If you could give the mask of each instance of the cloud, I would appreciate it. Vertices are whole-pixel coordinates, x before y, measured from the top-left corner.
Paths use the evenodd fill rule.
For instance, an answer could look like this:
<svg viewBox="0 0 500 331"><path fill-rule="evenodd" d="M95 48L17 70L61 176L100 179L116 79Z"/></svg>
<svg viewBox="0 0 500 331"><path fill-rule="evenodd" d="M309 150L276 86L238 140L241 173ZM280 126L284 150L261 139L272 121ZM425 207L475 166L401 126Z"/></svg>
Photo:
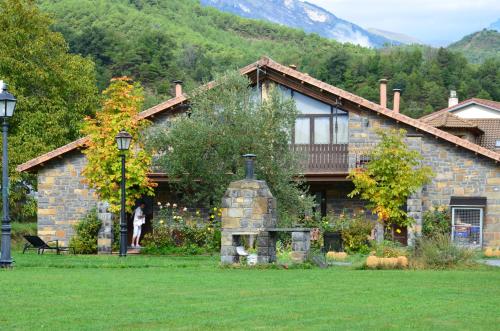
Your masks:
<svg viewBox="0 0 500 331"><path fill-rule="evenodd" d="M403 0L306 0L328 10L339 17L365 27L373 27L381 29L409 34L425 41L438 40L447 40L451 41L460 39L465 35L482 29L500 17L500 1L496 0L417 0L413 1Z"/></svg>

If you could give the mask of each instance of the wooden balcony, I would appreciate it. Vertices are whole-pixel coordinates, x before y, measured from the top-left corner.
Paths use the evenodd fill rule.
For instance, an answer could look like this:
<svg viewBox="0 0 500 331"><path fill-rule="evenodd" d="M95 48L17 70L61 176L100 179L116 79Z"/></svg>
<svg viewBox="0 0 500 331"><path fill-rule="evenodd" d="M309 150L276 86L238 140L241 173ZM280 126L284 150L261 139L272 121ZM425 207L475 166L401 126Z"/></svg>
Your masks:
<svg viewBox="0 0 500 331"><path fill-rule="evenodd" d="M343 174L348 172L349 168L348 144L310 144L306 145L292 145L293 150L303 155L303 165L307 174L325 173L336 174L342 173Z"/></svg>

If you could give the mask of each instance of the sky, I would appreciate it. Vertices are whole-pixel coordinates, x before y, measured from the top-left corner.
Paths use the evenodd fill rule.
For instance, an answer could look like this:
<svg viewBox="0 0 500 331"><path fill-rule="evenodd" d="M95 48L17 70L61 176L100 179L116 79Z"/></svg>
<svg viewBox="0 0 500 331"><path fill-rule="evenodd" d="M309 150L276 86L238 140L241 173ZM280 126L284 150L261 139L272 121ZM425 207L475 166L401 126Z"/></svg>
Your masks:
<svg viewBox="0 0 500 331"><path fill-rule="evenodd" d="M374 28L407 34L427 43L441 45L459 40L466 35L483 29L500 18L500 0L305 0L324 8L331 12L338 17L349 21L365 28Z"/></svg>

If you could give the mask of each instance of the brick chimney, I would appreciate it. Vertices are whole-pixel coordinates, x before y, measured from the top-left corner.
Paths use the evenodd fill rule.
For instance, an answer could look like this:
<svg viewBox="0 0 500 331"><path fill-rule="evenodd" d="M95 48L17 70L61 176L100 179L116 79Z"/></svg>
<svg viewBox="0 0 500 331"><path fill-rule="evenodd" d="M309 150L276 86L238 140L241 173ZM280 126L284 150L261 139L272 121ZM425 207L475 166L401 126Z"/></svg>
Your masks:
<svg viewBox="0 0 500 331"><path fill-rule="evenodd" d="M184 83L180 80L175 80L171 82L175 84L175 97L178 97L182 95L182 84Z"/></svg>
<svg viewBox="0 0 500 331"><path fill-rule="evenodd" d="M385 108L387 108L387 79L380 79L380 105Z"/></svg>
<svg viewBox="0 0 500 331"><path fill-rule="evenodd" d="M399 113L400 107L400 101L401 89L393 89L394 94L393 103L393 110L395 113Z"/></svg>
<svg viewBox="0 0 500 331"><path fill-rule="evenodd" d="M451 107L457 105L459 102L456 91L455 90L451 90L448 102L448 107Z"/></svg>

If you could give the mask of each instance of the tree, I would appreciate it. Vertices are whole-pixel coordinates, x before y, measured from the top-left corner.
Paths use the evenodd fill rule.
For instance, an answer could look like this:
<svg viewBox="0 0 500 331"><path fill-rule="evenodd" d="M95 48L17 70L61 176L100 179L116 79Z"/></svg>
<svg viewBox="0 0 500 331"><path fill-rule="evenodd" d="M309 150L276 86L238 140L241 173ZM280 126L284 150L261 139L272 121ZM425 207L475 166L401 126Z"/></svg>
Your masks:
<svg viewBox="0 0 500 331"><path fill-rule="evenodd" d="M283 101L277 90L273 89L267 98L260 103L254 89L250 88L248 79L236 72L218 77L215 88L192 92L190 116L180 115L172 121L168 127L160 126L150 132L146 143L151 152L160 155L156 165L171 177L177 179L171 183L178 192L183 192L184 202L202 207L217 205L221 199L231 181L243 178L244 169L242 155L248 153L256 153L256 178L266 180L273 194L277 198L280 215L296 215L312 205L312 201L301 186L301 178L295 178L301 171L299 156L289 149L290 129L294 123L297 111L292 101Z"/></svg>
<svg viewBox="0 0 500 331"><path fill-rule="evenodd" d="M368 207L377 215L380 222L394 223L403 226L409 226L413 221L402 208L410 195L414 193L423 185L429 182L433 174L431 168L420 164L422 157L417 151L409 149L404 141L406 130L381 131L377 132L381 139L377 146L370 152L370 161L362 168L357 168L351 171L348 178L353 180L355 188L348 196L350 197L359 196L368 202Z"/></svg>
<svg viewBox="0 0 500 331"><path fill-rule="evenodd" d="M120 196L121 171L120 152L116 147L115 137L120 130L125 130L133 136L129 150L125 152L126 156L126 208L130 212L138 199L145 195L154 195L153 189L156 185L147 177L151 164L151 156L144 151L142 143L138 138L139 134L149 125L149 121L137 117L143 102L142 90L138 84L131 84L127 77L112 79L109 87L103 93L102 110L97 112L95 118L87 117L82 131L89 136L88 148L83 151L87 158L88 162L83 172L87 183L90 187L95 189L100 199L109 202L111 211L120 211Z"/></svg>
<svg viewBox="0 0 500 331"><path fill-rule="evenodd" d="M9 84L9 90L18 100L16 112L10 121L9 144L10 173L12 181L11 190L12 219L24 221L34 219L36 209L29 193L37 185L34 175L20 174L14 170L16 166L32 158L61 146L79 137L82 118L93 113L97 105L97 90L95 86L94 66L90 60L68 53L68 47L61 34L51 31L52 20L40 11L33 0L0 0L0 25L2 29L0 36L0 78Z"/></svg>

